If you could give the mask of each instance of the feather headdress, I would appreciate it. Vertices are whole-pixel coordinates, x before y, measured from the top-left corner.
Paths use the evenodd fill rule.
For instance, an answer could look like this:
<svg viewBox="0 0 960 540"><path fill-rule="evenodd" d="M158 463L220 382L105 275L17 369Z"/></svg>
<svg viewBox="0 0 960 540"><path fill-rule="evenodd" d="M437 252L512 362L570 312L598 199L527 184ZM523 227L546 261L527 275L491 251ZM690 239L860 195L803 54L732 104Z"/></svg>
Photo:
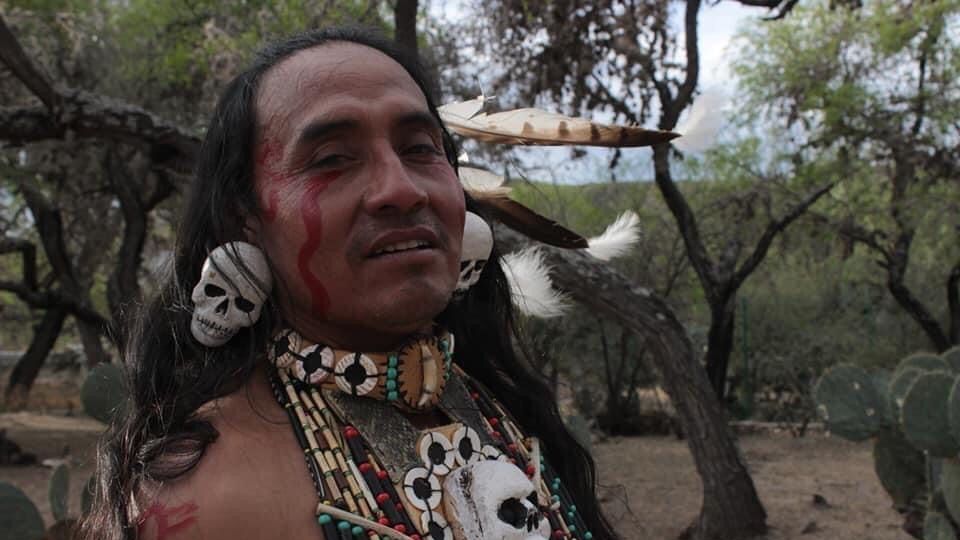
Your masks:
<svg viewBox="0 0 960 540"><path fill-rule="evenodd" d="M650 130L632 125L615 125L598 123L584 118L572 117L533 108L522 108L490 114L481 112L486 98L481 97L471 100L444 105L437 110L447 127L463 136L490 143L538 145L582 145L612 147L631 147L648 146L672 140L680 135L668 131Z"/></svg>

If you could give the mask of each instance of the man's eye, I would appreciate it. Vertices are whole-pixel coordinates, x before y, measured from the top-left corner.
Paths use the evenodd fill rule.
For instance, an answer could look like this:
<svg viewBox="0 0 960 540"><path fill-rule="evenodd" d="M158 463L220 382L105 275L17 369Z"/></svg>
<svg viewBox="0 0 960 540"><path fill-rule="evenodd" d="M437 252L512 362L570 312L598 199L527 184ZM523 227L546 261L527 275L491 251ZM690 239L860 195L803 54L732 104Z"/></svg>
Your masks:
<svg viewBox="0 0 960 540"><path fill-rule="evenodd" d="M317 158L312 162L311 167L332 168L344 165L349 161L349 156L338 154L330 154L332 155L321 156Z"/></svg>
<svg viewBox="0 0 960 540"><path fill-rule="evenodd" d="M437 155L441 153L436 147L431 144L417 144L407 147L403 153L416 155L418 154Z"/></svg>

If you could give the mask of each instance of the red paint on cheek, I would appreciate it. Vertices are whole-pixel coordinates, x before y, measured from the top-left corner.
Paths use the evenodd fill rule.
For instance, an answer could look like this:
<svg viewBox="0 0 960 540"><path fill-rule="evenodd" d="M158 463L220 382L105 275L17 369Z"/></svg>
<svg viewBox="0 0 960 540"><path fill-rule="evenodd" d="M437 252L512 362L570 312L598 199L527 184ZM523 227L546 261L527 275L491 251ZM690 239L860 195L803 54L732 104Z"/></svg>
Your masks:
<svg viewBox="0 0 960 540"><path fill-rule="evenodd" d="M307 237L298 254L298 270L311 295L313 313L318 316L325 316L329 308L330 303L329 294L319 278L312 271L310 264L322 241L322 214L318 202L318 195L335 179L339 176L341 172L334 172L308 179L309 186L302 200L301 211Z"/></svg>
<svg viewBox="0 0 960 540"><path fill-rule="evenodd" d="M139 536L145 536L148 524L152 522L155 527L157 540L164 540L194 524L196 520L195 513L199 507L193 502L189 502L182 505L170 508L160 503L155 503L147 508L138 521L138 530Z"/></svg>

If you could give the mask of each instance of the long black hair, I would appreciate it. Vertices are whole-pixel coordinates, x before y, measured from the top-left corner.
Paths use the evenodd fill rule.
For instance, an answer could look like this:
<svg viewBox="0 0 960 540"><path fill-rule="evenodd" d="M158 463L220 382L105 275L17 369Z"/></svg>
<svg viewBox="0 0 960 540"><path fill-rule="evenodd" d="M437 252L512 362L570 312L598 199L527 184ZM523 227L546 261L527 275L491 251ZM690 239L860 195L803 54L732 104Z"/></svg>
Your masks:
<svg viewBox="0 0 960 540"><path fill-rule="evenodd" d="M177 241L171 276L158 294L133 321L123 355L128 397L124 411L116 417L98 446L94 507L84 519L82 537L104 539L136 538L135 502L140 485L177 478L194 467L218 434L210 422L194 414L203 404L236 391L247 381L264 355L270 335L280 318L274 302L268 302L258 323L240 332L223 347L207 348L194 341L189 328L192 314L191 293L208 253L224 243L244 239L245 217L262 213L254 189L253 174L258 125L255 108L257 88L267 70L297 52L332 42L349 42L371 47L389 56L407 71L426 96L430 113L440 119L425 74L418 61L373 30L355 27L338 27L306 32L268 46L258 53L250 68L238 75L226 88L215 109L202 146ZM517 338L509 288L495 249L478 282L461 301L451 305L437 318L457 336L457 363L495 395L529 432L544 441L544 452L571 493L595 539L615 538L611 528L601 515L594 493L595 471L591 457L564 427L549 387L514 350L513 341ZM450 163L456 168L456 145L448 132L443 131L444 150ZM477 212L476 204L467 197L467 209Z"/></svg>

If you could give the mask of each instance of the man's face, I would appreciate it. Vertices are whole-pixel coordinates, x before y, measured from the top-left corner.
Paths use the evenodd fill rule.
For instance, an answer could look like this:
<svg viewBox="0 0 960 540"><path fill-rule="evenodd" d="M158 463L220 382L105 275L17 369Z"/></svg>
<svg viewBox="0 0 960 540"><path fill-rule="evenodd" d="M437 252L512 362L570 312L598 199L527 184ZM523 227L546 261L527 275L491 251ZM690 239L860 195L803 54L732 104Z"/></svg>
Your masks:
<svg viewBox="0 0 960 540"><path fill-rule="evenodd" d="M299 52L272 68L261 82L257 99L258 135L254 182L263 211L254 225L254 238L265 251L276 273L280 306L287 320L307 338L339 347L372 350L389 348L409 333L425 329L448 302L457 280L465 209L462 187L444 154L439 126L429 113L425 97L406 70L378 50L339 41Z"/></svg>

